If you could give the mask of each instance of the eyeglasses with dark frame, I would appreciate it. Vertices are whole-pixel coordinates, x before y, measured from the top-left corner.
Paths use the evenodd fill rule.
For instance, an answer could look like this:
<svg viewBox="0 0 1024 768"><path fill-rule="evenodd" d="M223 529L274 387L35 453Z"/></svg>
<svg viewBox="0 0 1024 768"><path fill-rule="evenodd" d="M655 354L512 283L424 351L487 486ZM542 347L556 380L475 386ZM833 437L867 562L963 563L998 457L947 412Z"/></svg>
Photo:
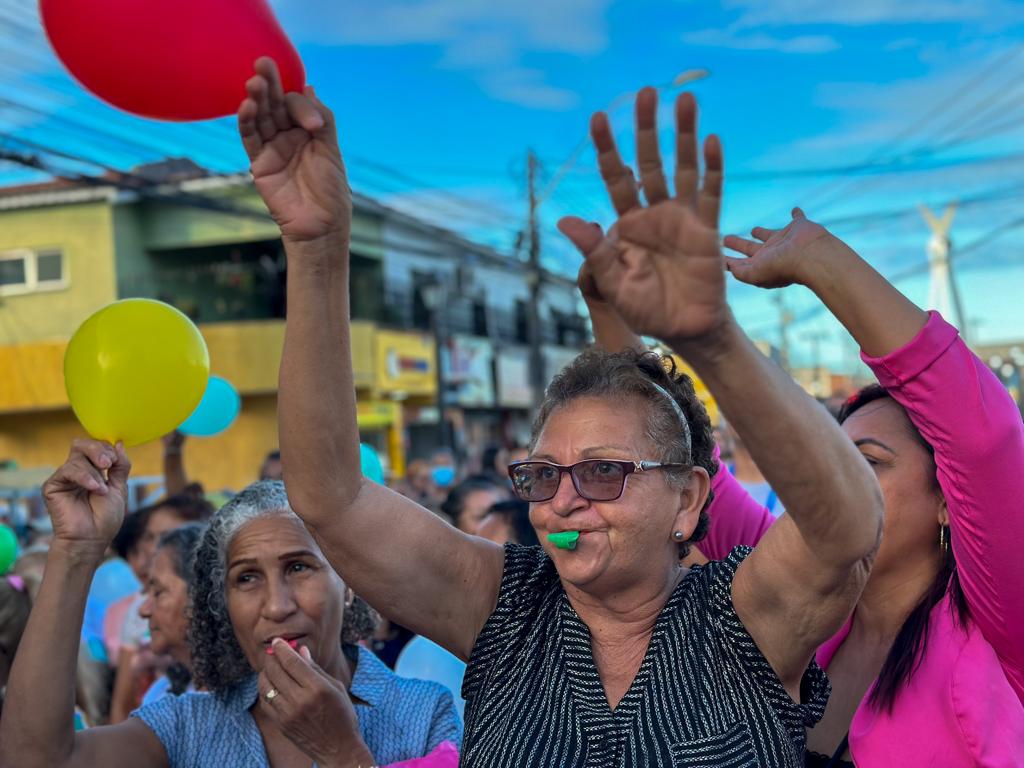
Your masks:
<svg viewBox="0 0 1024 768"><path fill-rule="evenodd" d="M508 469L515 495L522 500L529 502L541 502L549 500L557 494L563 474L568 473L578 494L583 498L592 501L614 501L623 495L627 475L659 469L684 468L687 464L605 459L586 459L567 466L550 462L530 460L511 464Z"/></svg>

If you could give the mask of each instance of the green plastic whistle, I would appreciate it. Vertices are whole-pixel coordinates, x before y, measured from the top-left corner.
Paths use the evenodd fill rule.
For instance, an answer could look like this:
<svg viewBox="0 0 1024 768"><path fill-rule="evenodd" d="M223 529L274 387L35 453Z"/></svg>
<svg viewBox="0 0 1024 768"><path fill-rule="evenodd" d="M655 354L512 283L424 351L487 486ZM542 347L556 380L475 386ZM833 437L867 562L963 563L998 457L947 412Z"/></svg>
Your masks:
<svg viewBox="0 0 1024 768"><path fill-rule="evenodd" d="M573 550L576 548L580 535L580 531L564 531L566 532L551 533L547 535L548 540L559 549Z"/></svg>

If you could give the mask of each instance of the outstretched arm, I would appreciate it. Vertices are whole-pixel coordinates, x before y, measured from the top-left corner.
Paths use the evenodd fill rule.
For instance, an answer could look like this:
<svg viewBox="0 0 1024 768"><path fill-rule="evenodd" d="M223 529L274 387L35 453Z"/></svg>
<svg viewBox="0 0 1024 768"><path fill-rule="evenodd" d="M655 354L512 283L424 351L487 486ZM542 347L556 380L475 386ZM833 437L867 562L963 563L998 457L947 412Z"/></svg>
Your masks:
<svg viewBox="0 0 1024 768"><path fill-rule="evenodd" d="M755 545L775 520L774 516L752 498L723 465L712 480L713 500L709 508L710 527L706 538L692 548L684 562L689 565L725 558L734 546ZM612 352L628 349L645 350L645 344L599 291L589 264L585 259L579 270L577 284L588 308L596 345ZM696 111L685 103L679 112L681 142L691 149L684 148L680 164L686 168L676 174L683 184L696 184L698 178L695 147ZM587 224L580 219L569 217L558 224L583 255L595 249L604 238L604 232L598 223ZM717 227L718 205L706 204L703 208L709 226ZM720 196L720 190L712 191L706 182L702 194ZM623 203L632 207L634 199L627 191L628 200ZM691 195L687 199L694 208L698 198ZM711 183L721 179L720 172Z"/></svg>
<svg viewBox="0 0 1024 768"><path fill-rule="evenodd" d="M816 648L842 625L863 589L880 536L882 508L880 491L868 465L828 414L754 347L734 320L725 301L724 264L716 228L722 167L720 146L713 136L705 144L706 181L699 190L695 170L696 141L687 116L696 106L684 96L678 103L680 163L676 170L676 198L669 198L656 140L654 91L644 90L637 99L637 152L641 182L650 206L641 208L631 175L621 161L603 115L591 123L602 171L619 214L616 240L605 238L586 253L599 289L635 332L662 338L694 367L750 450L752 456L786 505L787 514L771 527L736 573L732 596L738 615L787 688L797 697L801 678Z"/></svg>
<svg viewBox="0 0 1024 768"><path fill-rule="evenodd" d="M183 433L175 430L162 438L164 481L166 495L171 496L184 492L188 484L187 476L184 465L183 449L187 438Z"/></svg>
<svg viewBox="0 0 1024 768"><path fill-rule="evenodd" d="M167 766L166 754L156 734L139 721L75 733L73 723L77 653L86 598L93 575L123 519L130 463L122 447L94 441L75 441L68 459L43 486L43 494L54 525L54 539L50 548L43 580L12 667L0 730L0 765L48 768L103 765Z"/></svg>
<svg viewBox="0 0 1024 768"><path fill-rule="evenodd" d="M917 307L847 245L794 208L792 221L783 230L754 229L755 241L729 236L725 244L748 257L730 260L730 268L738 280L767 287L794 282L810 287L862 347L862 356L934 450L938 480L947 504L952 545L960 580L974 620L998 654L1017 693L1024 701L1024 592L1012 585L1024 584L1024 562L1018 553L1024 541L1024 517L1012 501L1024 495L1024 426L1015 403L990 370L967 347L951 325Z"/></svg>
<svg viewBox="0 0 1024 768"><path fill-rule="evenodd" d="M389 617L432 639L464 659L469 656L477 635L496 604L503 565L503 549L490 542L464 535L412 501L361 476L349 323L349 242L351 199L332 114L312 92L283 94L276 69L270 59L260 59L238 116L241 137L250 158L256 187L280 227L288 263L288 313L278 399L281 448L285 480L292 506L317 538L326 556L350 587Z"/></svg>

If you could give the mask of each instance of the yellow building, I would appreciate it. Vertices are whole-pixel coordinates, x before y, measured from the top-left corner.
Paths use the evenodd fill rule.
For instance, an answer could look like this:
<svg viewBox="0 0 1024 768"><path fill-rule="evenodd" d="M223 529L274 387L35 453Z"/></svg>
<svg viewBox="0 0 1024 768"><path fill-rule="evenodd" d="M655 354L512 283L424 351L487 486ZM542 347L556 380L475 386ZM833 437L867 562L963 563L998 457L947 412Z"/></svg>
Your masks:
<svg viewBox="0 0 1024 768"><path fill-rule="evenodd" d="M24 468L55 466L62 461L73 438L84 436L69 407L63 384L63 352L72 333L90 314L116 299L137 296L168 299L196 320L210 350L211 372L229 380L243 397L239 420L221 436L189 439L185 453L187 473L210 489L240 488L255 478L264 455L277 446L276 389L283 337L283 266L277 229L252 189L247 176L197 178L175 183L171 191L158 187L143 195L111 186L77 186L61 182L0 190L0 460L11 459ZM393 474L402 475L402 401L428 401L436 396L434 342L415 333L379 332L374 322L355 323L353 339L361 428L381 436L373 441L386 449ZM357 201L353 225L353 310L372 312L380 258L379 213L371 203ZM161 474L159 441L130 450L136 476Z"/></svg>

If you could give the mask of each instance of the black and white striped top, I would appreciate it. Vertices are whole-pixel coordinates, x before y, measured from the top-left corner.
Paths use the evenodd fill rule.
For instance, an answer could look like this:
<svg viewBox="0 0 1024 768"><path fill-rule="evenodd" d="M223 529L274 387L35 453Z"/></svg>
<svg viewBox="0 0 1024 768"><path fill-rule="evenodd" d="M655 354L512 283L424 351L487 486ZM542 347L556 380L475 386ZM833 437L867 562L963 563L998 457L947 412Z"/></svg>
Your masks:
<svg viewBox="0 0 1024 768"><path fill-rule="evenodd" d="M461 765L471 768L519 768L546 766L591 768L688 766L694 768L766 766L785 768L803 766L806 729L822 717L831 686L821 669L812 662L802 681L803 704L794 703L734 612L730 588L737 567L751 550L738 546L727 559L696 568L679 583L657 619L648 650L633 683L614 711L610 709L592 656L589 630L572 609L552 562L539 547L506 546L504 572L497 606L478 637L465 675L466 723Z"/></svg>

